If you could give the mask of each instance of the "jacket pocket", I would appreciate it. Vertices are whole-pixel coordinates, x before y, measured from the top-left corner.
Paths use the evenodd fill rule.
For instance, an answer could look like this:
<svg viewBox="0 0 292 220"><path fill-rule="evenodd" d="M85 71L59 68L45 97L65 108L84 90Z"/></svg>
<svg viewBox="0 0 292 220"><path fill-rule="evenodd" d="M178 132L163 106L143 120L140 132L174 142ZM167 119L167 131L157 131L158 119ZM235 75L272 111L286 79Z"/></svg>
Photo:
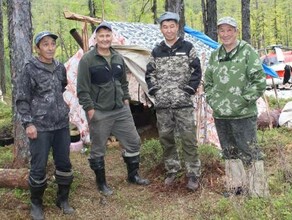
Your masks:
<svg viewBox="0 0 292 220"><path fill-rule="evenodd" d="M101 85L106 83L112 80L110 79L112 78L110 73L109 70L106 69L106 66L92 66L94 67L90 67L89 70L91 78L91 83L94 84Z"/></svg>
<svg viewBox="0 0 292 220"><path fill-rule="evenodd" d="M114 74L114 78L120 80L122 78L123 74L123 66L119 64L113 64L112 67L112 71Z"/></svg>

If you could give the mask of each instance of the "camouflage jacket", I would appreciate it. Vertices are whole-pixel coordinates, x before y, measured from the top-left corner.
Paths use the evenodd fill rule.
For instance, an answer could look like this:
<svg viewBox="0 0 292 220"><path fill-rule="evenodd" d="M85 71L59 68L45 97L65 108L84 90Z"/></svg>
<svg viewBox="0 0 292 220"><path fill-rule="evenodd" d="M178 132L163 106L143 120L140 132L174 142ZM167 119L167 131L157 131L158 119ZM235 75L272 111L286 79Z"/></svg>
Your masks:
<svg viewBox="0 0 292 220"><path fill-rule="evenodd" d="M54 59L55 68L53 72L49 71L37 58L32 58L26 63L22 74L18 76L17 83L16 106L17 110L20 115L23 126L25 127L29 124L35 125L38 131L50 131L60 129L69 126L69 106L64 102L63 93L67 84L66 70L64 65L55 60Z"/></svg>
<svg viewBox="0 0 292 220"><path fill-rule="evenodd" d="M223 46L212 52L209 61L209 63L205 72L204 87L207 101L213 110L213 117L220 119L237 119L250 117L258 115L257 114L256 100L264 93L266 86L266 79L259 56L255 50L250 45L243 41L240 41L235 49L228 53L227 54Z"/></svg>
<svg viewBox="0 0 292 220"><path fill-rule="evenodd" d="M125 99L130 99L128 84L124 61L121 55L116 51L112 48L110 48L111 52L110 65L105 58L98 53L95 46L93 49L84 54L79 63L78 69L77 86L77 95L79 99L80 104L86 112L92 109L95 109L107 111L123 107Z"/></svg>
<svg viewBox="0 0 292 220"><path fill-rule="evenodd" d="M155 106L157 109L162 108L180 108L193 106L191 95L195 94L201 80L201 67L199 58L196 55L195 47L189 42L181 38L179 38L175 44L171 48L163 41L153 49L147 67L145 79L148 86L148 93L155 96Z"/></svg>

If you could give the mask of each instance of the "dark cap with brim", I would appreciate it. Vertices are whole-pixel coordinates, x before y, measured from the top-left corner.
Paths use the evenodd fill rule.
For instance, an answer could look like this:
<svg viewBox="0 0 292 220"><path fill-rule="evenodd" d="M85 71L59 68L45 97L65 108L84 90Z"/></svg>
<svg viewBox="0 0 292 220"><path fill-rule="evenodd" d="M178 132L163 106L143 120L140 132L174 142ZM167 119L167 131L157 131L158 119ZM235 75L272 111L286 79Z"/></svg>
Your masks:
<svg viewBox="0 0 292 220"><path fill-rule="evenodd" d="M111 32L112 30L112 28L110 24L104 21L100 23L95 30L95 34L100 28L106 28L110 30Z"/></svg>
<svg viewBox="0 0 292 220"><path fill-rule="evenodd" d="M158 22L161 24L163 21L168 20L176 20L174 21L179 22L180 18L178 14L173 12L167 12L163 13L158 19Z"/></svg>
<svg viewBox="0 0 292 220"><path fill-rule="evenodd" d="M56 39L59 37L51 32L48 31L44 31L39 33L35 36L35 40L34 41L36 45L42 40L42 38L46 37L44 36L49 36L56 40Z"/></svg>

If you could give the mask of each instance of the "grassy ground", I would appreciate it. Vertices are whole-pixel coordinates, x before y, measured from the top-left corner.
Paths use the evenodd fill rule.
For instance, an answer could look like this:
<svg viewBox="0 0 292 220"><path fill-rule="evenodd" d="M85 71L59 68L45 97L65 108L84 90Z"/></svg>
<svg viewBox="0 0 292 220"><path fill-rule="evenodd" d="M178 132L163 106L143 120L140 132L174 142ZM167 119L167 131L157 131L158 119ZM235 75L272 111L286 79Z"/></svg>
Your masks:
<svg viewBox="0 0 292 220"><path fill-rule="evenodd" d="M108 147L106 158L106 173L108 184L114 189L114 195L106 198L100 195L96 189L94 173L89 167L86 153L72 152L71 159L74 169L75 178L72 187L72 192L70 196L70 203L76 210L75 215L65 217L55 205L56 185L53 178L54 167L51 157L48 164L48 175L49 179L48 186L44 196L44 209L46 219L67 219L106 220L147 219L176 220L183 219L206 220L212 219L216 220L227 219L237 220L254 219L264 220L268 219L283 220L292 220L292 174L291 170L292 160L292 141L291 130L283 128L275 128L271 130L258 131L258 141L266 155L265 166L269 184L270 198L250 198L246 196L234 196L226 198L222 195L224 188L224 163L220 157L220 152L213 146L204 145L199 147L199 151L202 164L202 176L199 190L193 193L186 190L186 179L183 170L178 176L176 183L170 189L163 185L165 171L161 162L162 149L157 139L157 130L152 129L142 133L143 145L141 152L141 175L150 179L151 185L144 187L128 184L126 180L126 168L121 155L119 145L115 142ZM29 191L20 189L8 189L0 188L0 219L30 219ZM13 146L0 147L0 168L9 168L12 161ZM11 119L11 113L0 104L0 118ZM279 105L270 98L271 107ZM0 124L9 124L8 120L0 121ZM279 103L282 108L284 103Z"/></svg>
<svg viewBox="0 0 292 220"><path fill-rule="evenodd" d="M128 184L126 180L126 169L117 144L109 145L106 157L106 173L108 184L114 189L114 194L110 197L102 197L96 189L94 174L88 165L87 155L76 152L71 152L71 158L75 174L74 184L70 198L71 205L77 210L73 216L65 216L54 204L56 185L53 180L52 175L54 169L52 160L49 161L48 171L50 179L49 184L44 196L44 209L46 219L108 219L112 220L141 219L192 219L196 220L207 219L292 219L292 191L291 187L292 179L291 171L292 157L292 142L291 131L283 128L271 129L273 130L259 131L258 135L260 143L267 157L265 162L271 196L267 198L250 198L246 196L234 196L226 198L221 195L224 190L224 172L223 163L216 148L209 146L200 146L200 156L203 164L202 177L199 190L193 193L185 190L186 180L184 172L180 174L176 183L173 187L168 188L163 185L164 171L161 162L161 147L156 139L150 139L149 135L143 146L142 152L141 175L150 179L151 185L144 187ZM29 212L29 191L17 189L0 189L0 219L30 219ZM7 167L11 158L12 147L1 147L0 152L0 167Z"/></svg>

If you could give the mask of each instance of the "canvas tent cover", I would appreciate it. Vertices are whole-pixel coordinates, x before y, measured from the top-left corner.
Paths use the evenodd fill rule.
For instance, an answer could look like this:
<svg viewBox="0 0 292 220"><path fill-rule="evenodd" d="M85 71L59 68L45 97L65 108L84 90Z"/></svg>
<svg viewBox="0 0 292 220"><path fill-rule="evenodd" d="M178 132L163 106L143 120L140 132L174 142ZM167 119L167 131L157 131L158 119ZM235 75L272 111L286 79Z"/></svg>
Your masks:
<svg viewBox="0 0 292 220"><path fill-rule="evenodd" d="M150 97L146 97L147 91L147 87L144 79L146 67L150 53L154 46L163 40L163 36L161 33L158 25L137 23L117 22L108 22L112 25L114 38L113 45L122 55L130 72L127 74L129 82L129 89L132 100L140 101L145 105L152 105L149 101ZM76 91L77 70L79 61L83 54L83 50L81 48L75 55L68 60L65 64L67 70L68 80L68 85L64 95L66 101L70 107L70 121L77 126L81 134L82 140L85 142L90 142L88 126L84 111L78 102ZM197 132L199 143L212 143L219 146L219 143L212 115L212 111L205 101L202 88L198 88L200 89L194 97L195 119L198 127ZM200 32L198 32L186 27L185 39L191 42L197 50L197 56L201 59L202 71L204 72L207 62L212 50L218 46L218 43L212 40ZM95 34L93 34L89 40L89 47L95 44L94 38Z"/></svg>

